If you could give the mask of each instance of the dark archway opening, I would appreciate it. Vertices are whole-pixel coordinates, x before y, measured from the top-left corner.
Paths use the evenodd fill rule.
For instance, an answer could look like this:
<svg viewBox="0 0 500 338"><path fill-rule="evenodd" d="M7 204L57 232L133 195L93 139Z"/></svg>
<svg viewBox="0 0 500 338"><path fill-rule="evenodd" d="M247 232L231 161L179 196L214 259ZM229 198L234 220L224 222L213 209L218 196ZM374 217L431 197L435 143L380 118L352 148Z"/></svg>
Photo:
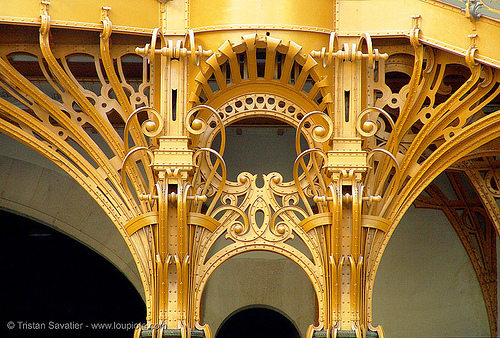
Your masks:
<svg viewBox="0 0 500 338"><path fill-rule="evenodd" d="M216 338L300 338L300 334L292 322L282 314L272 309L261 307L252 307L237 312L229 316L222 324L217 333Z"/></svg>
<svg viewBox="0 0 500 338"><path fill-rule="evenodd" d="M135 324L145 322L146 307L138 293L124 275L106 259L82 244L59 232L27 218L0 210L0 225L2 229L0 256L1 296L3 310L1 320L0 337L51 337L72 337L76 338L99 337L132 337Z"/></svg>

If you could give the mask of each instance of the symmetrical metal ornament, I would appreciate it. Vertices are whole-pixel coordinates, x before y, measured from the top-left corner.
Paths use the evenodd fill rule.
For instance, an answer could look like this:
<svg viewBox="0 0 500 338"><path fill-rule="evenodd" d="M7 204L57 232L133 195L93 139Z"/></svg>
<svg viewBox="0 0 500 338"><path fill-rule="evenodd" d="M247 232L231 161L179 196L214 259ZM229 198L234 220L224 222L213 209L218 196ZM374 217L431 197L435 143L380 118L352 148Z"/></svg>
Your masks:
<svg viewBox="0 0 500 338"><path fill-rule="evenodd" d="M500 137L500 110L494 108L500 93L500 70L476 62L477 36L472 36L465 57L421 44L420 15L407 19L413 23L407 38L389 44L373 40L368 33L345 36L316 32L327 45L314 42L316 48L308 50L284 35L256 30L222 39L216 32L212 39L186 28L184 36L166 34L166 25L154 30L145 46L110 44L113 28L108 7L102 7L99 46L58 45L52 42L49 2L42 2L38 45L0 45L0 131L24 143L46 156L79 182L109 216L129 246L141 274L147 306L147 319L152 337L162 337L166 328L176 330L185 338L196 330L211 338L211 329L203 322L202 295L209 278L220 265L238 254L257 250L270 251L291 259L307 274L315 291L319 315L306 334L310 338L319 330L334 338L347 331L359 338L369 334L384 338L383 328L372 326L372 294L376 271L385 248L401 217L425 188L443 200L430 184L438 175L467 154ZM296 128L293 180L287 182L279 172L264 174L262 187L257 183L257 175L242 171L234 182L229 180L224 156L227 125L248 119L272 119ZM482 197L490 214L495 210L490 198L499 196L500 176L495 170L482 177L469 170L468 175L482 181ZM484 247L474 248L463 227L478 227L459 219L456 210L445 209L454 226L461 231L471 258ZM475 269L492 274L482 284L484 296L496 299L496 285L492 288L493 259ZM487 305L492 335L496 334L497 314L490 301ZM78 73L84 67L96 76L88 84ZM303 242L307 250L300 250L291 244L293 238ZM144 328L136 328L135 337L145 336ZM227 239L227 246L217 247L218 239ZM498 219L492 222L499 231ZM161 2L162 11L169 2Z"/></svg>

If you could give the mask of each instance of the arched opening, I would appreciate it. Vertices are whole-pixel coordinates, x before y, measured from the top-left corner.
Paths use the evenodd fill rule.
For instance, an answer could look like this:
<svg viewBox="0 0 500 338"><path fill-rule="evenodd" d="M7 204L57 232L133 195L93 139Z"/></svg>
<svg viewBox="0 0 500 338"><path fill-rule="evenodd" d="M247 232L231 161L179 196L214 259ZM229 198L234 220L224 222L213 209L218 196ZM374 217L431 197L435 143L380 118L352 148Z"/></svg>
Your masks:
<svg viewBox="0 0 500 338"><path fill-rule="evenodd" d="M293 319L301 337L305 337L308 327L317 320L318 302L313 284L301 267L290 259L282 255L267 251L251 251L239 254L225 261L214 271L203 290L201 304L201 323L209 324L214 331L218 332L228 318L237 312L247 308L254 307L256 303L261 307L278 309ZM261 337L259 334L254 337Z"/></svg>
<svg viewBox="0 0 500 338"><path fill-rule="evenodd" d="M405 214L390 240L378 271L374 288L373 313L373 322L381 325L388 337L407 336L411 337L448 336L488 336L488 324L487 315L480 287L471 264L459 239L443 213L437 210L428 210L411 207ZM429 324L424 326L417 323L427 322ZM439 315L439 325L435 320ZM405 311L399 311L404 305Z"/></svg>
<svg viewBox="0 0 500 338"><path fill-rule="evenodd" d="M255 337L264 338L299 338L300 334L292 321L283 314L271 308L260 306L255 306L241 309L227 317L216 334L216 338L251 338Z"/></svg>
<svg viewBox="0 0 500 338"><path fill-rule="evenodd" d="M100 255L69 237L46 226L24 217L0 210L0 222L3 238L0 253L0 263L3 287L0 293L3 305L6 310L2 320L2 337L90 337L132 337L135 324L144 322L146 312L145 305L137 291L120 271Z"/></svg>

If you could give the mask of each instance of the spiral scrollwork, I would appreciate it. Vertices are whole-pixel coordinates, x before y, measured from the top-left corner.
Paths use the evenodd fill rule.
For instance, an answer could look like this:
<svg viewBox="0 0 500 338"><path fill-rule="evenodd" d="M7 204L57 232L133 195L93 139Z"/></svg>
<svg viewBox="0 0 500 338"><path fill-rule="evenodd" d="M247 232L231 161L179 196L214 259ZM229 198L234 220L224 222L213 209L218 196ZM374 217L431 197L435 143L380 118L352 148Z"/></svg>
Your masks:
<svg viewBox="0 0 500 338"><path fill-rule="evenodd" d="M495 169L487 172L484 179L484 182L488 190L495 198L499 198L500 196L500 170Z"/></svg>
<svg viewBox="0 0 500 338"><path fill-rule="evenodd" d="M327 142L331 137L333 133L334 129L333 122L330 117L326 114L322 112L318 111L312 111L304 116L301 120L297 128L295 140L296 150L298 155L302 152L300 145L300 136L306 124L310 120L316 123L312 126L312 130L311 135L314 141L321 143ZM323 124L317 124L316 119L311 117L320 118L323 122Z"/></svg>
<svg viewBox="0 0 500 338"><path fill-rule="evenodd" d="M476 62L475 58L477 51L475 44L471 44L468 48L465 54L465 58L467 66L472 69L473 67L480 65Z"/></svg>
<svg viewBox="0 0 500 338"><path fill-rule="evenodd" d="M246 231L244 231L245 227L243 223L238 221L236 221L230 226L229 230L233 236L243 235Z"/></svg>
<svg viewBox="0 0 500 338"><path fill-rule="evenodd" d="M211 216L215 218L219 214L224 212L225 213L229 212L233 215L235 213L239 215L236 220L232 222L228 229L228 233L225 237L234 239L240 236L242 236L248 232L250 227L250 223L247 214L238 207L233 205L226 204L215 209ZM235 216L229 216L232 218ZM239 221L240 217L242 221Z"/></svg>
<svg viewBox="0 0 500 338"><path fill-rule="evenodd" d="M375 66L374 60L376 55L378 60L379 55L377 54L379 54L377 49L374 50L373 47L372 40L369 34L367 33L362 33L359 40L357 44L357 50L361 50L362 45L364 40L366 42L367 50L368 62L368 66L372 68L376 67Z"/></svg>
<svg viewBox="0 0 500 338"><path fill-rule="evenodd" d="M303 219L307 218L307 214L300 208L293 205L288 205L290 206L285 206L280 209L273 214L271 218L269 228L272 234L280 239L287 238L293 238L292 229L289 222L283 219L282 215L290 213L299 214L301 215ZM277 222L278 218L283 220Z"/></svg>
<svg viewBox="0 0 500 338"><path fill-rule="evenodd" d="M103 33L101 33L101 37L104 39L108 39L111 35L112 29L112 24L110 20L108 14L109 9L110 11L110 7L102 7L101 12L101 22L103 26Z"/></svg>
<svg viewBox="0 0 500 338"><path fill-rule="evenodd" d="M270 188L274 190L275 187L278 186L283 183L283 177L280 173L276 172L273 172L269 182L270 184Z"/></svg>
<svg viewBox="0 0 500 338"><path fill-rule="evenodd" d="M162 131L164 127L164 122L161 116L158 111L151 107L146 106L139 108L132 112L128 118L125 125L124 134L124 138L125 152L129 151L128 141L129 135L129 129L133 118L137 117L138 114L142 112L148 112L154 115L155 119L147 119L142 123L141 128L143 134L150 138L158 136Z"/></svg>
<svg viewBox="0 0 500 338"><path fill-rule="evenodd" d="M200 66L201 59L202 55L211 55L212 51L207 51L204 53L202 46L198 45L196 48L194 33L193 29L189 29L184 40L184 44L185 46L189 46L189 48L187 49L192 61L194 65L199 66Z"/></svg>
<svg viewBox="0 0 500 338"><path fill-rule="evenodd" d="M160 37L161 41L161 45L160 47L166 46L167 44L165 37L161 29L159 28L155 28L152 35L150 44L146 45L146 52L149 53L149 63L153 65L154 67L155 62L156 46L158 37Z"/></svg>
<svg viewBox="0 0 500 338"><path fill-rule="evenodd" d="M236 206L238 202L237 196L233 195L235 194L223 193L225 194L222 194L220 199L222 204L229 205L234 205Z"/></svg>
<svg viewBox="0 0 500 338"><path fill-rule="evenodd" d="M133 196L127 184L126 177L126 172L125 168L129 159L131 158L134 153L141 151L146 152L150 158L150 162L153 162L154 156L152 152L148 148L144 147L135 147L127 153L122 163L121 172L121 176L122 184L128 196ZM149 191L153 191L153 176L152 171L150 167L146 167L146 173L148 178L149 184Z"/></svg>
<svg viewBox="0 0 500 338"><path fill-rule="evenodd" d="M298 194L299 193L291 193L284 196L283 196L282 200L283 206L294 206L298 205L300 198Z"/></svg>
<svg viewBox="0 0 500 338"><path fill-rule="evenodd" d="M357 118L356 128L358 132L364 137L370 137L375 135L379 129L379 125L376 121L381 113L389 122L394 133L396 129L395 124L391 116L386 112L382 109L377 107L369 107L362 110L359 114ZM368 120L364 117L371 113L377 113L375 120Z"/></svg>
<svg viewBox="0 0 500 338"><path fill-rule="evenodd" d="M284 178L281 174L276 172L271 172L273 173L268 174L266 180L268 180L268 186L270 190L273 194L282 196L287 195L291 191L290 189L293 185L293 181L291 182L284 182Z"/></svg>
<svg viewBox="0 0 500 338"><path fill-rule="evenodd" d="M305 193L300 183L298 172L298 167L300 163L303 163L303 159L306 155L310 154L312 159L314 157L313 153L317 153L322 157L325 162L327 161L327 156L324 152L316 148L308 149L302 152L296 159L294 163L293 172L293 176L296 187L298 191L299 195L304 203L309 214L309 215L313 215L313 212L310 206ZM309 182L309 186L316 188L314 180L312 176L306 171L305 172L307 178ZM314 195L318 195L317 191L314 191Z"/></svg>
<svg viewBox="0 0 500 338"><path fill-rule="evenodd" d="M394 164L395 172L395 176L393 180L391 182L389 188L388 186L388 191L391 191L394 187L399 185L400 179L401 178L400 167L399 163L394 155L390 152L385 149L377 148L371 151L367 156L367 163L369 163L370 167L373 167L372 161L374 161L372 159L375 153L378 152L382 153L386 155L391 159Z"/></svg>
<svg viewBox="0 0 500 338"><path fill-rule="evenodd" d="M398 172L399 172L400 168L399 163L392 153L391 153L385 149L377 148L375 149L373 149L367 156L367 163L370 163L372 158L376 152L380 152L383 153L388 156L393 161Z"/></svg>
<svg viewBox="0 0 500 338"><path fill-rule="evenodd" d="M220 128L221 144L218 153L223 156L225 148L226 136L225 131L224 124L221 117L217 111L213 108L207 105L199 105L194 107L187 112L185 119L185 126L188 132L194 135L198 135L203 133L206 129L208 124L206 120L201 117L197 113L204 109L205 109L211 112L210 116L214 116L217 121Z"/></svg>

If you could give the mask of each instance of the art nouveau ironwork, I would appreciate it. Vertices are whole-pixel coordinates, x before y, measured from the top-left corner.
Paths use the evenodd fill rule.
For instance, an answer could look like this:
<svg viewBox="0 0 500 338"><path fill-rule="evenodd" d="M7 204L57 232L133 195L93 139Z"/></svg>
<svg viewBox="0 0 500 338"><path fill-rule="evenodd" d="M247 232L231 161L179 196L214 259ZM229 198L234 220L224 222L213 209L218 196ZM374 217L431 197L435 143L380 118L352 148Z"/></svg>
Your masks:
<svg viewBox="0 0 500 338"><path fill-rule="evenodd" d="M202 330L207 338L211 336L210 328L202 322L201 306L203 290L212 273L227 260L246 251L265 250L288 257L304 270L314 287L318 305L317 325L310 325L308 337L325 330L328 337L338 337L338 331L348 331L360 338L370 331L384 337L382 327L372 327L372 294L376 271L385 247L405 211L436 177L463 156L500 137L499 71L492 66L478 63L477 35L472 35L464 55L422 43L421 16L408 17L407 39L373 39L367 32L351 35L339 34L337 29L307 33L319 37L303 47L287 31L298 29L237 31L226 38L222 27L209 36L186 28L181 35L168 32L166 18L160 15L162 27L152 30L145 45L110 44L113 27L107 6L101 9L101 29L97 44L53 44L49 2L42 2L38 44L0 45L0 131L34 148L71 175L97 201L119 230L135 258L145 290L148 323L152 325L154 336L162 337L165 329L178 329L180 335L190 337L192 330ZM253 173L241 172L235 181L229 181L224 156L226 126L250 118L275 120L295 127L297 158L293 167L293 180L287 182L278 171L264 175L264 186L259 186ZM482 283L485 296L496 300L487 304L492 335L497 332L496 287ZM498 184L488 183L481 193L484 199L498 196ZM304 252L289 243L292 238L300 239L308 250ZM231 243L213 252L215 242L224 237ZM484 178L474 177L487 180L497 177L495 170ZM472 246L466 248L471 256L479 255ZM160 3L163 16L169 3ZM493 222L498 232L498 217ZM218 138L221 146L212 146Z"/></svg>

